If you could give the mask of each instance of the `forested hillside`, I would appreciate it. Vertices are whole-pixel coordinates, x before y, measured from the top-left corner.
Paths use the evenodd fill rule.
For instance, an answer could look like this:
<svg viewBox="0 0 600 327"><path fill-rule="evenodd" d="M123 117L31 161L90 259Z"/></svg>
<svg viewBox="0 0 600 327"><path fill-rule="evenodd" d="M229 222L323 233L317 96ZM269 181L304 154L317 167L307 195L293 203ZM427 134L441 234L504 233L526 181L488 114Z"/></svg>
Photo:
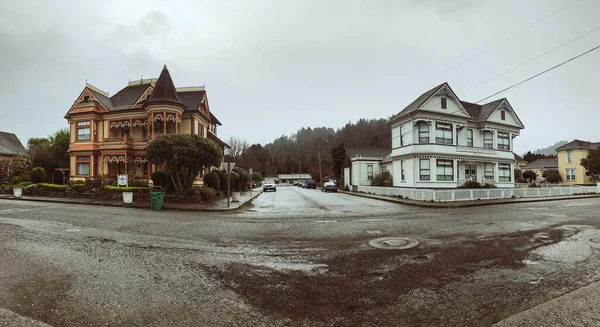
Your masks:
<svg viewBox="0 0 600 327"><path fill-rule="evenodd" d="M387 124L388 119L374 119L370 120L362 119L355 123L349 122L341 128L335 129L329 127L303 128L288 136L284 135L277 138L272 142L263 146L256 144L249 146L245 146L243 141L230 140L236 149L233 155L241 165L270 176L280 173L311 173L316 179L319 175L318 146L320 147L322 171L323 176L332 175L333 164L332 149L342 144L348 147L367 147L371 146L390 147L391 143L391 131Z"/></svg>

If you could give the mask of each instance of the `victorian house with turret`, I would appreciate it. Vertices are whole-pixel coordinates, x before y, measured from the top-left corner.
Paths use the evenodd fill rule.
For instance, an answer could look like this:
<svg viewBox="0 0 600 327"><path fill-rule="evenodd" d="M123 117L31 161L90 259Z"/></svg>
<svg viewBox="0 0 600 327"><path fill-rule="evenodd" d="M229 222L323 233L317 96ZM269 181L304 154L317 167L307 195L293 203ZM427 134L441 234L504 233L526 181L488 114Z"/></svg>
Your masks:
<svg viewBox="0 0 600 327"><path fill-rule="evenodd" d="M227 145L217 137L217 126L222 125L210 110L205 87L175 87L167 67L165 65L158 79L145 79L129 82L127 86L111 96L106 92L87 83L85 87L65 116L70 126L70 180L101 176L105 182L115 180L119 174L125 174L131 178L148 179L151 173L159 169L147 161L145 153L148 142L158 135L178 133L196 134L210 139L223 149Z"/></svg>

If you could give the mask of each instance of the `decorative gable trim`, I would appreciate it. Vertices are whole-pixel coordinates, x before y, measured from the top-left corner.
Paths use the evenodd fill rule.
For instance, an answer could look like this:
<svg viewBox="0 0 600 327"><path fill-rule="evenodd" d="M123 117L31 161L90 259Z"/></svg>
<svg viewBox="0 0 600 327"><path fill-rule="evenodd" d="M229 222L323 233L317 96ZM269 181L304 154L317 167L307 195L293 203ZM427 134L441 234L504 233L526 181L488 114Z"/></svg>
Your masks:
<svg viewBox="0 0 600 327"><path fill-rule="evenodd" d="M503 98L503 99L494 110L490 112L490 113L486 118L485 116L485 120L488 120L489 118L495 111L500 110L504 110L510 112L515 117L521 128L525 128L522 122L510 104L506 98Z"/></svg>
<svg viewBox="0 0 600 327"><path fill-rule="evenodd" d="M140 96L135 102L135 105L142 105L145 101L149 99L150 95L151 96L154 89L154 87L150 84L148 84L148 87Z"/></svg>
<svg viewBox="0 0 600 327"><path fill-rule="evenodd" d="M98 110L90 109L92 110L82 110L80 109L75 112L74 110L82 107L86 107L95 103L100 105L104 110L104 111L109 112L109 109L105 107L102 103L90 90L93 90L102 94L107 94L107 93L96 88L86 83L86 86L77 98L65 116L66 119L71 113L94 112L98 112Z"/></svg>
<svg viewBox="0 0 600 327"><path fill-rule="evenodd" d="M463 105L458 97L448 84L449 83L445 83L440 86L436 92L435 92L428 98L419 105L418 109L425 109L421 107L435 96L442 96L453 99L461 110L470 118L473 118ZM457 112L450 112L446 115L452 115Z"/></svg>

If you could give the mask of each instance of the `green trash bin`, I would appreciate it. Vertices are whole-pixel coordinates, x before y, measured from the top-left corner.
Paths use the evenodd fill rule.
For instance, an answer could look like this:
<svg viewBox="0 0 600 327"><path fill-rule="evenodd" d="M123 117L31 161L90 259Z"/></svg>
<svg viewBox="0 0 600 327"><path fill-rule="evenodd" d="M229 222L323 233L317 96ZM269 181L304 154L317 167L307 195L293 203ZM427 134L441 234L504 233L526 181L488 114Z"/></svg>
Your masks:
<svg viewBox="0 0 600 327"><path fill-rule="evenodd" d="M165 193L163 188L159 186L154 186L151 191L150 193L151 203L151 210L161 210L163 205L164 199L164 195Z"/></svg>

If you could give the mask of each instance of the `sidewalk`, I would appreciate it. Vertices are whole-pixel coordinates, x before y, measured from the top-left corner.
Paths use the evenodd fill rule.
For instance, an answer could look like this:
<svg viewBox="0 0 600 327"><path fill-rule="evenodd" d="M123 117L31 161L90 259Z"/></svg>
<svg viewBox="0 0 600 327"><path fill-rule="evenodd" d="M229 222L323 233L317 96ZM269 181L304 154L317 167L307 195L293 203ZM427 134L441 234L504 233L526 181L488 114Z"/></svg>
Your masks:
<svg viewBox="0 0 600 327"><path fill-rule="evenodd" d="M595 282L571 292L516 314L501 321L494 325L499 327L518 326L528 327L529 326L596 326L600 325L600 303L598 300L598 295L600 291L600 282Z"/></svg>
<svg viewBox="0 0 600 327"><path fill-rule="evenodd" d="M249 191L241 194L239 202L230 202L229 208L227 205L227 198L217 200L213 203L191 204L168 203L164 203L163 210L186 211L195 211L216 212L236 210L244 206L262 193L262 188L257 188L252 191L252 197ZM150 210L150 202L138 202L134 200L132 204L125 204L121 201L111 200L103 200L84 198L60 198L37 196L23 196L20 198L15 198L11 195L0 195L0 200L8 200L27 201L72 204L91 205L104 206L132 208L146 209Z"/></svg>
<svg viewBox="0 0 600 327"><path fill-rule="evenodd" d="M517 198L497 199L481 200L465 201L443 202L431 202L407 199L402 199L394 197L370 194L342 191L338 191L341 193L361 197L375 199L400 204L433 208L457 208L483 206L502 204L520 203L541 202L556 201L589 198L596 198L600 197L600 194L588 195L560 196L529 198Z"/></svg>
<svg viewBox="0 0 600 327"><path fill-rule="evenodd" d="M25 327L51 327L51 326L42 322L26 317L17 314L11 311L0 308L0 326Z"/></svg>

